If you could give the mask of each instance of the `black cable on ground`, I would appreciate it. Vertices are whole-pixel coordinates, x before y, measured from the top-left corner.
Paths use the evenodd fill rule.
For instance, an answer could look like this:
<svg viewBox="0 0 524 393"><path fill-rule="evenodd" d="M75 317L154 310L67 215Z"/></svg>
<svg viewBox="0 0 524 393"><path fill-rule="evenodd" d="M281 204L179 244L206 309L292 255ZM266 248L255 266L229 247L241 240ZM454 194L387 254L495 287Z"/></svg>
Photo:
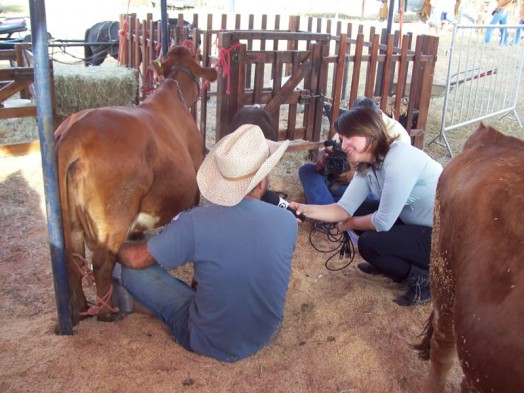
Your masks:
<svg viewBox="0 0 524 393"><path fill-rule="evenodd" d="M326 223L317 221L312 226L309 236L310 243L315 250L322 253L332 253L325 262L326 269L333 271L339 271L349 266L352 262L355 256L355 247L350 237L346 231L339 233L336 228L336 224ZM316 232L326 235L329 242L337 244L334 248L327 250L323 250L314 244L313 239L313 234ZM340 259L349 258L349 262L338 268L334 268L330 267L330 261L338 255Z"/></svg>

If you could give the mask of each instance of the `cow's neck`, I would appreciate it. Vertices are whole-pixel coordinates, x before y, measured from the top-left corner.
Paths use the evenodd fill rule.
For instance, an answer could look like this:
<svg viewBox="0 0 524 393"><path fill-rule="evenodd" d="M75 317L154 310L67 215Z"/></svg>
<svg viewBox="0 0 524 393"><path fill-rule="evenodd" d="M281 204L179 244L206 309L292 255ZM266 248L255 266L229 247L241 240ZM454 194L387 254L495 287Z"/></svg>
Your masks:
<svg viewBox="0 0 524 393"><path fill-rule="evenodd" d="M169 79L171 79L175 82L177 94L179 99L186 109L189 110L196 100L198 96L198 92L200 91L200 84L198 80L192 72L187 68L179 65L175 65L170 68L169 74ZM196 94L194 94L194 86L190 86L193 82L196 87ZM190 84L188 87L188 83Z"/></svg>

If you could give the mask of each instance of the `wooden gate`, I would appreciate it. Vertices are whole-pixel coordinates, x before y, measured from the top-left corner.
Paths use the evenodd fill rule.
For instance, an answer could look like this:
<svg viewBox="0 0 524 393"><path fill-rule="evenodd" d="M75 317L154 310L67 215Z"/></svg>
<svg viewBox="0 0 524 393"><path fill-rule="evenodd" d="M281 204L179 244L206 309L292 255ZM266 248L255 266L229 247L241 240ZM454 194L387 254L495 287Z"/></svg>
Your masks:
<svg viewBox="0 0 524 393"><path fill-rule="evenodd" d="M259 104L273 117L279 140L285 139L311 141L319 141L320 137L323 97L327 82L327 66L321 59L328 54L330 38L329 34L256 31L234 31L221 33L219 37L219 45L222 52L221 57L228 56L225 64L221 64L223 73L226 66L225 78L219 78L217 85L217 141L229 132L228 128L236 112L244 106ZM250 40L255 48L264 48L264 42L269 40L278 47L280 42L291 48L299 49L272 50L254 49L248 50L244 40ZM287 128L281 128L280 124L282 114L287 121Z"/></svg>

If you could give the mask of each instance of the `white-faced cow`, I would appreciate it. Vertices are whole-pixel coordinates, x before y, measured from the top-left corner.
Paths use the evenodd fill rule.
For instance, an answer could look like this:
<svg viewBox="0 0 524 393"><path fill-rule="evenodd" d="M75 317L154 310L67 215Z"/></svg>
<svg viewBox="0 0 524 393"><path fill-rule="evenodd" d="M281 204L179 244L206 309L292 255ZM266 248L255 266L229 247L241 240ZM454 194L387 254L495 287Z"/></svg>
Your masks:
<svg viewBox="0 0 524 393"><path fill-rule="evenodd" d="M524 329L524 141L507 136L481 123L480 127L465 143L463 151L446 166L438 182L430 270L431 287L433 298L433 310L426 326L424 340L416 347L423 359L432 359L427 386L428 392L440 392L444 390L447 375L457 352L464 375L461 390L479 392L524 392L524 341L521 336Z"/></svg>
<svg viewBox="0 0 524 393"><path fill-rule="evenodd" d="M163 225L179 212L198 204L199 196L196 180L196 173L203 159L204 143L189 109L199 95L199 77L213 82L217 77L216 68L202 68L189 51L183 47L174 47L167 54L164 60L152 63L156 73L163 80L157 90L137 107L109 107L82 111L72 115L61 124L55 134L61 207L70 288L72 299L74 325L84 316L96 313L99 320L112 321L119 317L111 303L112 273L115 263L115 257L121 245L129 236ZM97 291L97 307L90 310L81 286L82 276L79 269L83 262L85 246L93 251L92 262Z"/></svg>

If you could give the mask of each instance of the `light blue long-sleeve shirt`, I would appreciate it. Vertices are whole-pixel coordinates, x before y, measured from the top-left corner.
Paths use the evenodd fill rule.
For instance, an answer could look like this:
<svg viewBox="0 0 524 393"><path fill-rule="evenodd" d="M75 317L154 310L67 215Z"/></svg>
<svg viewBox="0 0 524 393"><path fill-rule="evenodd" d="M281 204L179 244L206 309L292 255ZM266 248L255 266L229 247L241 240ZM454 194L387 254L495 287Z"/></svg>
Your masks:
<svg viewBox="0 0 524 393"><path fill-rule="evenodd" d="M388 231L399 217L406 224L412 224L432 227L435 195L438 179L442 171L442 166L421 150L410 145L395 140L392 145L383 162L376 171L370 167L364 175L356 173L343 196L338 203L351 217L371 191L380 201L378 210L372 214L372 222L377 231Z"/></svg>

